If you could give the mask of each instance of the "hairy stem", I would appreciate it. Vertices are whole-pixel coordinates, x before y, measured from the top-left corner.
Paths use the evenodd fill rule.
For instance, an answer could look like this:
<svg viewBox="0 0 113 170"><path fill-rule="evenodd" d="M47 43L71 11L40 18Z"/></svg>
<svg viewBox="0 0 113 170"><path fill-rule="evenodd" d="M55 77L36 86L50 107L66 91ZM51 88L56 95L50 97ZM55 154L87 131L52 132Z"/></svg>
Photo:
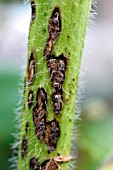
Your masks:
<svg viewBox="0 0 113 170"><path fill-rule="evenodd" d="M78 80L79 75L82 52L84 46L84 42L86 30L91 4L91 0L44 0L35 0L30 2L31 4L31 20L28 44L28 60L25 79L25 84L23 104L22 119L20 138L21 144L20 142L18 157L18 170L26 169L27 170L31 169L39 170L37 169L47 170L52 169L57 170L61 169L66 170L68 164L71 160L70 151L75 107L75 100L77 92Z"/></svg>

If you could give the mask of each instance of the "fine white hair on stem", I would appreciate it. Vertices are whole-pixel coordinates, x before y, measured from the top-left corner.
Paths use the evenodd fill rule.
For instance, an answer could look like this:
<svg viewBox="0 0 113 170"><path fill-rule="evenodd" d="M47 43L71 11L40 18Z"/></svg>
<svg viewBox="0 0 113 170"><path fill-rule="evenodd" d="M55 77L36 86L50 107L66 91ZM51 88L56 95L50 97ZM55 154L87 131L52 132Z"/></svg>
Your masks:
<svg viewBox="0 0 113 170"><path fill-rule="evenodd" d="M82 108L82 104L84 100L86 95L85 92L86 83L88 83L85 80L85 75L87 71L87 57L89 54L89 52L87 48L87 40L91 38L90 37L86 35L93 30L92 29L92 28L95 24L95 19L97 18L98 14L98 12L97 7L100 0L93 0L92 5L92 7L90 11L90 16L88 24L85 40L85 44L82 57L80 72L79 79L77 94L77 96L75 100L75 112L73 124L72 140L71 147L71 154L74 159L69 163L69 165L68 169L70 170L74 170L76 168L76 164L78 155L79 155L78 150L76 147L77 143L77 140L79 140L79 128L81 117Z"/></svg>
<svg viewBox="0 0 113 170"><path fill-rule="evenodd" d="M83 76L85 71L84 67L83 70L81 68L81 72L79 80L78 90L77 90L78 92L76 100L75 113L73 120L73 135L69 134L71 138L72 135L71 155L76 159L77 155L76 149L75 149L78 133L77 121L80 120L80 110L81 104L85 95L84 94L84 80ZM19 108L16 111L16 116L15 120L17 125L16 124L17 131L15 132L19 135L13 134L14 138L15 136L15 141L13 145L12 144L13 154L12 160L11 158L12 164L11 168L15 170L17 169L18 158L17 153L18 155L18 148L21 142L17 142L20 140L20 136L24 136L24 133L22 132L20 132L20 128L24 123L25 125L25 120L26 119L22 118L22 108L23 102L22 104L23 94L23 83L21 83L22 87L21 89L22 89L19 93L20 95L20 99L18 105ZM69 168L70 170L74 169L76 165L76 160L74 160L70 163ZM25 73L26 67L23 67L21 72L25 77ZM28 160L25 160L25 161L21 168L23 169L28 162ZM42 25L47 25L47 23L41 23L41 26L39 25L38 27L40 30ZM32 1L28 0L23 2L26 4L24 5L28 4ZM30 145L35 137L35 136L29 140L29 143ZM23 75L21 75L22 79L21 78L21 82L25 82L24 81ZM23 59L25 60L27 58L24 58L24 57L28 55L24 54L23 57L24 55ZM92 14L94 11L91 14L91 21L95 13L92 16ZM34 41L36 37L34 35L33 40ZM41 74L43 74L42 70L40 73ZM41 62L39 60L37 64ZM35 89L36 91L35 87L31 87ZM74 39L74 35L72 38ZM27 121L29 118L28 116ZM69 11L70 13L72 12L70 11ZM29 85L27 84L26 84L27 86ZM27 101L26 104L27 106ZM25 44L27 44L26 42ZM71 58L70 59L71 61ZM40 151L41 153L41 150ZM30 153L29 154L30 156Z"/></svg>

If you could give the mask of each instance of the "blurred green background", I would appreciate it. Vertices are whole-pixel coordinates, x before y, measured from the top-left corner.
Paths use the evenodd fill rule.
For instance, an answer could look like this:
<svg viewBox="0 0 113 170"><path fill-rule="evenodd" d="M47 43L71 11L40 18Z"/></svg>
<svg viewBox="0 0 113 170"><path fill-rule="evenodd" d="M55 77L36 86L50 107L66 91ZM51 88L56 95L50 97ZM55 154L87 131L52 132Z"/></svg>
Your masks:
<svg viewBox="0 0 113 170"><path fill-rule="evenodd" d="M28 6L23 4L22 1L16 0L3 0L1 1L0 2L0 170L9 170L11 165L12 164L8 161L11 157L12 153L11 149L11 145L14 141L14 139L12 135L16 130L15 126L16 124L14 120L15 118L15 111L19 106L17 105L19 101L20 97L19 91L21 86L19 84L23 82L20 79L23 77L20 75L24 73L21 69L21 64L23 67L24 63L23 60L25 60L27 55L26 53L27 45L26 43L25 45L24 39L27 43L27 31L29 28L29 19L27 22L28 24L26 24L26 13L27 14L26 10L28 10Z"/></svg>
<svg viewBox="0 0 113 170"><path fill-rule="evenodd" d="M8 170L10 166L10 164L8 161L8 160L11 156L10 144L13 142L13 138L11 135L15 130L14 125L14 121L13 121L15 116L14 109L15 108L16 108L17 103L19 99L18 94L18 87L17 85L19 78L18 74L13 73L9 73L4 71L0 75L0 99L1 97L0 104L0 163L0 169L3 170Z"/></svg>
<svg viewBox="0 0 113 170"><path fill-rule="evenodd" d="M106 160L108 160L112 157L113 149L113 49L113 44L112 40L113 32L113 26L112 21L113 17L113 0L104 0L97 5L98 17L94 19L96 24L91 27L89 22L89 28L87 32L87 36L85 46L82 63L81 70L80 82L84 82L81 89L81 85L79 88L82 94L83 95L78 95L81 104L79 104L81 108L81 119L79 122L78 133L78 140L76 144L76 147L78 151L78 160L77 162L78 170L100 170L101 166L105 164ZM20 2L22 1L14 0L7 0L5 1L1 0L0 3L0 64L1 62L0 71L0 170L9 170L10 164L8 160L11 156L11 152L10 145L14 140L10 133L15 132L15 122L14 124L15 111L14 111L20 98L18 92L20 81L21 66L25 65L26 58L27 54L27 38L29 27L30 14L29 5L25 5ZM83 76L83 72L85 75Z"/></svg>

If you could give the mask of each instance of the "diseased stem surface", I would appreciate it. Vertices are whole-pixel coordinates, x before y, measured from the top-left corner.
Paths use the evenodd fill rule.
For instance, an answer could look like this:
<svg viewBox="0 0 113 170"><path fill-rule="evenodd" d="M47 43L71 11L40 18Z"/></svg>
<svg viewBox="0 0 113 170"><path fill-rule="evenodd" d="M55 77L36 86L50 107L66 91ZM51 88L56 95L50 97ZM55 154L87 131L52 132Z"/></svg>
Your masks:
<svg viewBox="0 0 113 170"><path fill-rule="evenodd" d="M69 157L70 153L70 149L73 125L74 114L75 108L75 98L77 93L78 79L82 54L82 50L84 46L84 42L86 30L91 4L91 0L45 0L35 0L31 2L31 7L32 11L28 48L28 64L26 72L25 85L23 104L22 122L21 131L21 143L19 148L18 163L18 170L26 169L27 170L31 169L36 169L49 170L52 165L54 166L54 170L60 170L58 169L67 170L67 162L71 159L67 160L62 157ZM57 156L61 156L62 160L60 163L54 158Z"/></svg>

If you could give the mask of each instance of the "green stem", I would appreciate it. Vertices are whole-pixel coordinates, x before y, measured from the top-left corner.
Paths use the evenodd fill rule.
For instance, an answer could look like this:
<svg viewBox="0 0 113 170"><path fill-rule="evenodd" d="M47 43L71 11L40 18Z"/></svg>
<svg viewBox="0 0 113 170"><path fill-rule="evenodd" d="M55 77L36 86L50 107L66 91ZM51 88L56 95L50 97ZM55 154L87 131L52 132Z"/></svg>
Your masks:
<svg viewBox="0 0 113 170"><path fill-rule="evenodd" d="M21 143L19 147L18 162L18 170L27 169L25 170L33 169L33 165L37 169L42 165L44 161L49 160L59 155L63 157L70 155L71 138L72 134L75 106L75 100L77 92L78 82L78 78L80 70L80 66L86 31L87 24L92 0L35 0L31 2L32 10L32 16L30 28L28 48L28 64L26 72L26 80L24 93L22 117L22 122L20 139ZM62 163L59 163L61 169L66 170L68 163L62 160ZM57 167L57 161L56 164Z"/></svg>

